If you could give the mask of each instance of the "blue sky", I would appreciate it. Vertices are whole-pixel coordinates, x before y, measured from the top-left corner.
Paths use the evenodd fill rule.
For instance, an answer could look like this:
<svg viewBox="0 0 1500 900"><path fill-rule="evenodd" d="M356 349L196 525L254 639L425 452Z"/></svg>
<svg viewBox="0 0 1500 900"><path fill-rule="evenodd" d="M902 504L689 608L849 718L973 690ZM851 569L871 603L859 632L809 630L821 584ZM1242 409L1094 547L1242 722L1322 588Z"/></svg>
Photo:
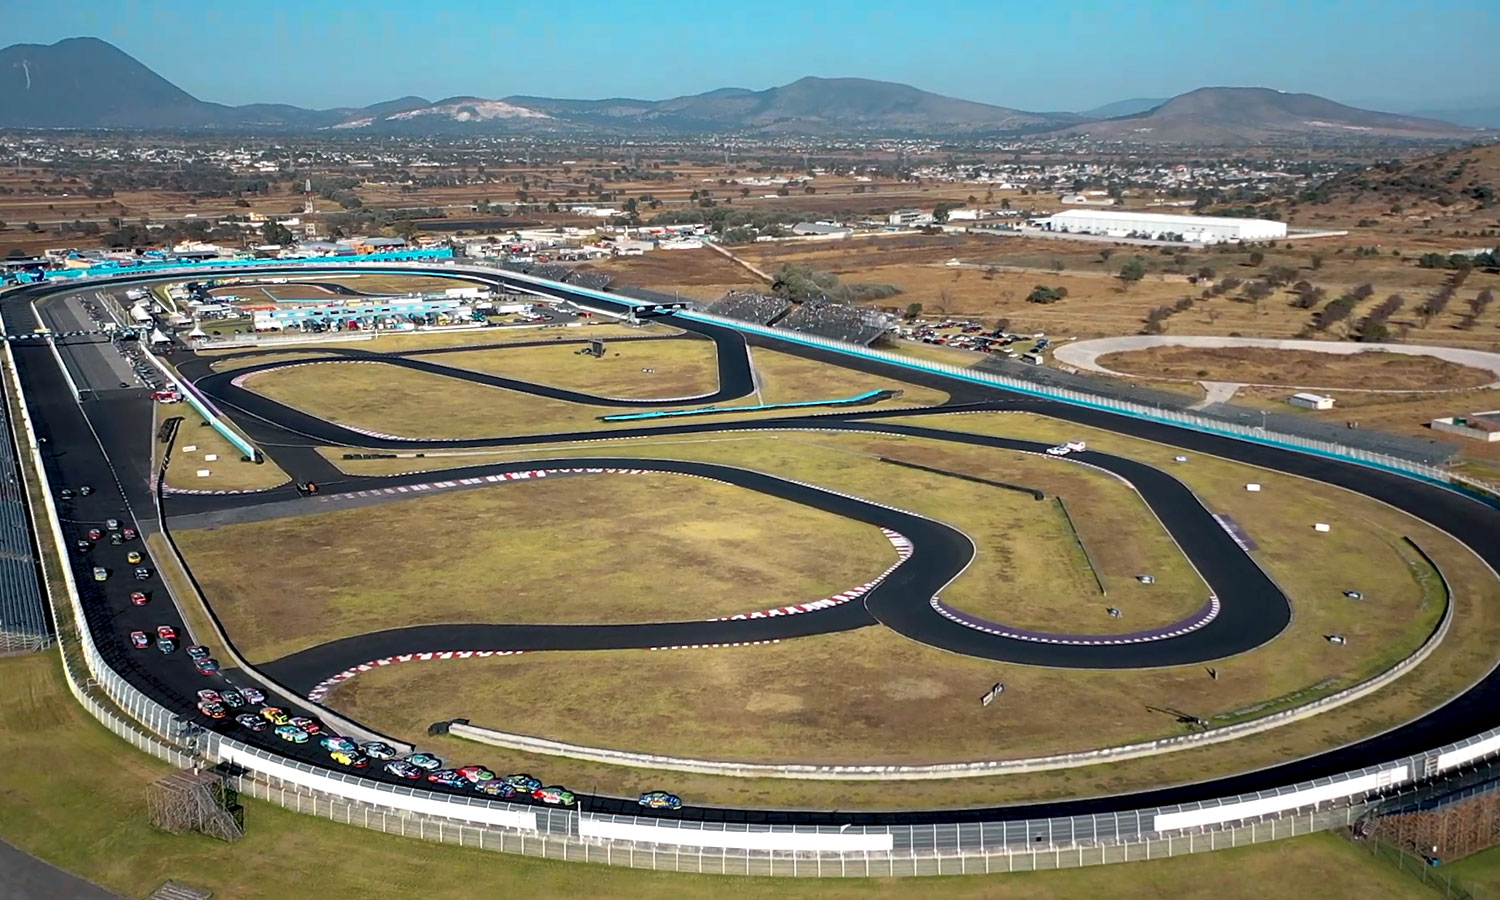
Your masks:
<svg viewBox="0 0 1500 900"><path fill-rule="evenodd" d="M89 34L110 41L199 98L223 103L284 102L311 107L362 105L413 93L433 99L451 95L662 98L727 86L763 89L807 75L867 77L901 82L967 99L1032 110L1080 110L1124 98L1168 96L1205 85L1253 85L1320 94L1344 102L1401 110L1500 100L1490 62L1500 41L1500 3L1458 0L1344 2L1084 0L905 0L762 0L748 4L643 0L525 2L492 0L266 4L176 0L0 0L4 43L46 43Z"/></svg>

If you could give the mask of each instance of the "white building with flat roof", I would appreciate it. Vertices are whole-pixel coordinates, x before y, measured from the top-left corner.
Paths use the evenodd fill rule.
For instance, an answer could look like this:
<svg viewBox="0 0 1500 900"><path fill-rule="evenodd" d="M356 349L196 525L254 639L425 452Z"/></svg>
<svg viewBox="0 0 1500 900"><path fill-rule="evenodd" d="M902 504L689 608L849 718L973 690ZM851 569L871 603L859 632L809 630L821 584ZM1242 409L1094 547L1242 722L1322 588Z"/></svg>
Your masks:
<svg viewBox="0 0 1500 900"><path fill-rule="evenodd" d="M1176 239L1190 242L1213 243L1244 241L1251 242L1283 239L1287 234L1286 223L1268 220L1184 215L1127 211L1089 209L1063 211L1037 221L1037 225L1050 231L1123 238Z"/></svg>

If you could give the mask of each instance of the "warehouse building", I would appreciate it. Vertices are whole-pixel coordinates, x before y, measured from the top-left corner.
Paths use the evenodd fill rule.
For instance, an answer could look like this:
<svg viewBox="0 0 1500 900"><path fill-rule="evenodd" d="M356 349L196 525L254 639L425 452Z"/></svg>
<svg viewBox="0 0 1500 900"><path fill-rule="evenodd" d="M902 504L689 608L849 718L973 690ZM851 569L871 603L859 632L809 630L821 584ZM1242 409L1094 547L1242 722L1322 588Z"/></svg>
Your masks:
<svg viewBox="0 0 1500 900"><path fill-rule="evenodd" d="M1034 222L1040 227L1055 232L1098 235L1115 238L1134 238L1158 240L1177 240L1196 243L1251 242L1284 239L1287 235L1286 223L1268 220L1090 209L1064 211Z"/></svg>

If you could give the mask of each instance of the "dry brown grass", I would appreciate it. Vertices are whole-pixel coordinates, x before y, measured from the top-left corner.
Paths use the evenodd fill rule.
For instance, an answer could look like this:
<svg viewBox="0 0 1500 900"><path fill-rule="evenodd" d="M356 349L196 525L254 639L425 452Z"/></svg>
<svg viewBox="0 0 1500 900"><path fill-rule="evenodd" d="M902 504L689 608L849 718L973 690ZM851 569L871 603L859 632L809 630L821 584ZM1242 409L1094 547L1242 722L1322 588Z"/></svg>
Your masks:
<svg viewBox="0 0 1500 900"><path fill-rule="evenodd" d="M1495 378L1492 372L1431 357L1372 351L1343 356L1304 350L1286 350L1252 347L1202 348L1165 346L1103 355L1098 360L1099 365L1125 373L1158 378L1199 379L1245 383L1330 388L1371 391L1437 391L1479 387L1490 384Z"/></svg>
<svg viewBox="0 0 1500 900"><path fill-rule="evenodd" d="M437 354L427 358L440 364L529 381L600 396L637 399L691 397L714 392L718 388L717 346L708 340L680 339L664 341L607 341L603 358L581 355L579 345L528 347Z"/></svg>
<svg viewBox="0 0 1500 900"><path fill-rule="evenodd" d="M599 475L547 478L285 519L176 532L176 539L228 632L247 659L266 661L343 636L408 625L453 622L563 623L692 620L814 600L868 581L894 561L893 549L876 529L803 506L715 482L665 475ZM840 547L839 555L822 552L828 543Z"/></svg>

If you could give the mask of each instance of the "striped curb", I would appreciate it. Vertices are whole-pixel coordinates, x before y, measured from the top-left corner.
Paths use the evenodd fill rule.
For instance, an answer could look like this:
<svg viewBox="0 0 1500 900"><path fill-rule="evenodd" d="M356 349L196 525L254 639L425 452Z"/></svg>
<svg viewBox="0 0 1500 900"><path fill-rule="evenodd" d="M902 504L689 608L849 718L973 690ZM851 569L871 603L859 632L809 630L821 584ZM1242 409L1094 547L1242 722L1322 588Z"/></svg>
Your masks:
<svg viewBox="0 0 1500 900"><path fill-rule="evenodd" d="M1037 632L1016 629L968 616L945 604L937 597L930 598L930 606L942 616L964 627L1001 637L1038 643L1077 646L1125 645L1147 643L1179 637L1197 631L1217 618L1222 606L1217 596L1211 595L1203 608L1191 617L1150 632L1142 632L1120 636L1098 635L1069 635L1058 633Z"/></svg>
<svg viewBox="0 0 1500 900"><path fill-rule="evenodd" d="M813 612L838 606L863 596L883 582L886 578L910 558L914 551L913 543L902 534L882 527L882 532L897 550L898 561L869 582L847 591L814 601L730 616L712 618L706 621L724 621L767 618Z"/></svg>
<svg viewBox="0 0 1500 900"><path fill-rule="evenodd" d="M751 641L680 645L661 646L646 648L650 651L661 651L728 648L773 644L779 644L782 639L766 639Z"/></svg>
<svg viewBox="0 0 1500 900"><path fill-rule="evenodd" d="M380 658L345 670L321 682L309 691L307 698L314 703L320 703L333 687L358 675L375 669L405 662L456 659L483 658L502 656L520 655L523 651L513 650L482 650L478 651L439 651L404 654Z"/></svg>

